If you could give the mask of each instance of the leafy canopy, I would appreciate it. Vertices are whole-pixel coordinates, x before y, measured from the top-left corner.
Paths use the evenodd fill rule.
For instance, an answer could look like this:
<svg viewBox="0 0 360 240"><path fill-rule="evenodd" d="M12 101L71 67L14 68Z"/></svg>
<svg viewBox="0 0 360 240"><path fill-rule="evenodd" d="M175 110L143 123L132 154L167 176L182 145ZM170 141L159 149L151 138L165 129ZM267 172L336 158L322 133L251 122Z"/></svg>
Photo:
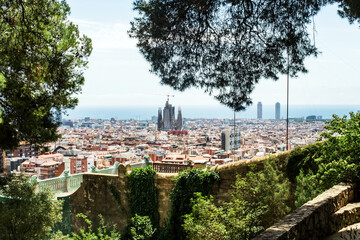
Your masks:
<svg viewBox="0 0 360 240"><path fill-rule="evenodd" d="M92 50L91 40L85 36L80 36L77 26L67 20L70 10L65 1L53 0L2 0L0 4L0 109L2 113L2 122L0 126L0 149L12 149L18 146L20 141L26 141L32 144L38 145L48 141L56 140L58 136L56 130L59 123L58 114L69 108L73 108L77 103L77 99L74 94L79 93L84 82L83 72L87 64L87 60Z"/></svg>
<svg viewBox="0 0 360 240"><path fill-rule="evenodd" d="M250 95L256 83L262 78L267 78L277 80L279 75L289 72L291 76L297 76L298 73L307 71L304 65L305 58L311 55L317 55L316 47L311 44L307 27L312 17L317 14L321 7L328 3L340 2L341 16L346 17L352 22L360 16L354 9L360 4L350 0L275 0L271 1L249 0L134 0L134 10L138 11L139 15L132 23L129 35L138 40L137 46L151 66L151 71L160 77L162 84L168 85L177 90L182 91L190 87L202 88L206 92L215 96L217 100L237 111L242 110L252 103ZM290 58L288 67L287 60L287 54Z"/></svg>
<svg viewBox="0 0 360 240"><path fill-rule="evenodd" d="M50 199L52 196L50 192L35 193L35 182L29 182L27 178L21 177L8 176L0 178L0 210L1 214L0 221L0 239L8 240L13 239L46 239L46 237L50 232L55 223L61 221L61 210L62 202Z"/></svg>
<svg viewBox="0 0 360 240"><path fill-rule="evenodd" d="M333 118L324 128L328 131L321 134L322 138L319 140L326 140L322 142L321 156L316 160L319 168L317 175L323 190L329 188L338 183L344 181L344 182L355 181L355 182L360 180L360 150L359 146L360 142L360 113L356 113L350 112L350 117L348 120L346 115L342 117L333 114Z"/></svg>

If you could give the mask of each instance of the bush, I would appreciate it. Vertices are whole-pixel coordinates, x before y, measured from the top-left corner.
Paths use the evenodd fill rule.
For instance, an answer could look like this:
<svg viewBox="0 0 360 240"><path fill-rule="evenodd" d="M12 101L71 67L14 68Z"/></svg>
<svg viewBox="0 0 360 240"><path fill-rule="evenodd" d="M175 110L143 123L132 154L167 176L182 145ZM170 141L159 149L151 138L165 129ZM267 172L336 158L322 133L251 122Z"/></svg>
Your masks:
<svg viewBox="0 0 360 240"><path fill-rule="evenodd" d="M190 201L193 205L191 213L184 216L184 220L183 229L188 233L188 238L193 240L212 239L217 239L219 240L224 239L228 239L229 234L227 230L225 215L226 211L221 207L217 207L213 202L213 198L211 195L210 197L202 196L201 193L195 193L195 197Z"/></svg>
<svg viewBox="0 0 360 240"><path fill-rule="evenodd" d="M326 124L325 128L329 131L322 133L321 140L325 140L321 149L321 156L317 161L319 168L318 172L316 173L319 180L320 185L323 190L327 189L341 182L356 182L360 180L360 113L355 114L351 112L348 121L346 115L341 118L336 115L333 115L333 119Z"/></svg>
<svg viewBox="0 0 360 240"><path fill-rule="evenodd" d="M155 228L154 230L150 219L148 216L140 216L136 214L135 215L135 216L131 218L130 229L131 239L134 240L147 240L151 239L154 234L156 230Z"/></svg>
<svg viewBox="0 0 360 240"><path fill-rule="evenodd" d="M97 228L96 231L93 231L92 221L88 219L86 215L80 213L76 216L82 218L83 218L88 226L88 228L86 229L80 229L80 233L79 234L73 233L73 235L72 239L81 240L85 240L83 239L90 240L116 240L120 239L120 234L117 230L116 225L110 226L105 224L105 222L101 214L99 216L100 220L100 224ZM111 230L107 230L111 228L113 229Z"/></svg>
<svg viewBox="0 0 360 240"><path fill-rule="evenodd" d="M301 168L306 173L310 170L313 172L317 172L318 168L318 166L315 160L316 159L320 156L321 147L322 143L318 142L317 143L311 144L304 146L300 146L293 149L288 156L286 161L287 163L286 168L286 172L289 179L292 183L296 183L296 178L299 174Z"/></svg>
<svg viewBox="0 0 360 240"><path fill-rule="evenodd" d="M264 169L258 172L248 172L245 177L237 176L231 201L225 204L221 207L217 207L213 202L213 197L203 197L199 192L192 201L193 205L190 214L185 215L185 220L183 226L187 233L190 239L250 239L256 236L259 232L268 227L291 210L286 204L290 194L290 183L283 175L276 165L275 159L271 158L264 163ZM250 167L255 170L255 165Z"/></svg>
<svg viewBox="0 0 360 240"><path fill-rule="evenodd" d="M303 170L300 170L300 174L296 177L297 182L295 195L296 199L295 201L295 205L297 208L301 206L308 201L312 200L314 198L318 195L324 191L320 188L318 177L310 170L306 175Z"/></svg>
<svg viewBox="0 0 360 240"><path fill-rule="evenodd" d="M218 173L214 171L207 171L203 169L195 168L197 169L186 170L180 173L176 179L174 188L170 196L171 203L170 217L167 232L168 230L168 235L175 239L186 239L186 234L183 230L182 225L184 222L184 215L190 213L192 208L191 200L194 196L194 192L201 192L205 196L209 195L214 183L220 180L220 177Z"/></svg>
<svg viewBox="0 0 360 240"><path fill-rule="evenodd" d="M0 191L2 196L0 199L0 239L45 239L50 232L55 223L61 221L61 209L62 201L52 200L53 195L49 192L45 192L35 193L35 189L36 183L22 176L15 176L11 175L4 177L0 177Z"/></svg>

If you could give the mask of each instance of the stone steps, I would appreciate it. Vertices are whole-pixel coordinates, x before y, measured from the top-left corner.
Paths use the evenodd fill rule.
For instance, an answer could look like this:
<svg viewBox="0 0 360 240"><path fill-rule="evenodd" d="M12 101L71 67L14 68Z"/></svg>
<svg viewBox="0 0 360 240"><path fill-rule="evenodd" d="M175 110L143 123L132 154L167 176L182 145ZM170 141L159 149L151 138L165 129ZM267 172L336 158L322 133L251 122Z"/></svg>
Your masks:
<svg viewBox="0 0 360 240"><path fill-rule="evenodd" d="M346 239L349 240L353 240L360 239L360 223L355 223L355 224L348 226L342 229L328 237L323 240L342 240Z"/></svg>
<svg viewBox="0 0 360 240"><path fill-rule="evenodd" d="M356 202L354 203L349 203L331 215L331 220L332 228L336 231L338 231L343 228L350 225L360 222L360 202Z"/></svg>

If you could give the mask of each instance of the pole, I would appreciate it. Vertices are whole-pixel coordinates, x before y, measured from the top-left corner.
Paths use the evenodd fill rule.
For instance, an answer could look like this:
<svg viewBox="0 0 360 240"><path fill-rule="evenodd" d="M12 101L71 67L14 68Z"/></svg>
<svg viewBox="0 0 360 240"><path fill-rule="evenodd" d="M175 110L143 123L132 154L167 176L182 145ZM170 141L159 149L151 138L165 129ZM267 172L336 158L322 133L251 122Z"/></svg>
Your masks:
<svg viewBox="0 0 360 240"><path fill-rule="evenodd" d="M3 169L5 172L6 166L6 153L3 149Z"/></svg>
<svg viewBox="0 0 360 240"><path fill-rule="evenodd" d="M287 110L286 127L286 150L289 150L289 119L289 49L287 49Z"/></svg>
<svg viewBox="0 0 360 240"><path fill-rule="evenodd" d="M236 112L234 108L234 121L233 132L234 130L233 135L233 161L235 161L235 154L236 138L236 120L235 122L236 118Z"/></svg>

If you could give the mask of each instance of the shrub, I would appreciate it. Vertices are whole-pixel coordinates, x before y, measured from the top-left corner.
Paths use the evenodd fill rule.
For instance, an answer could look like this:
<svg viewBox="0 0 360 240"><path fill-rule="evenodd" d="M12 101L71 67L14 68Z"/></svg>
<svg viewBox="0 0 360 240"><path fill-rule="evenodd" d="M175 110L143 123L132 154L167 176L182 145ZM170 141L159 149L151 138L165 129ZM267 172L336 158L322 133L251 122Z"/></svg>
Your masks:
<svg viewBox="0 0 360 240"><path fill-rule="evenodd" d="M183 226L187 233L190 239L230 239L250 239L254 237L261 231L272 224L290 211L286 203L290 195L290 184L281 171L276 166L275 159L271 158L264 163L264 169L257 172L248 172L245 177L237 176L231 201L218 208L214 203L212 197L203 197L199 192L193 199L191 213L185 215L185 220ZM255 170L255 165L250 167Z"/></svg>
<svg viewBox="0 0 360 240"><path fill-rule="evenodd" d="M182 225L184 222L184 215L190 213L192 208L191 200L194 196L194 192L201 192L205 196L209 195L214 183L220 180L220 177L218 173L214 171L208 171L203 169L195 168L197 169L186 170L180 173L176 179L174 188L170 196L171 202L171 206L169 223L168 228L168 233L172 238L177 239L186 239L186 234L183 230Z"/></svg>
<svg viewBox="0 0 360 240"><path fill-rule="evenodd" d="M154 230L150 219L148 216L140 216L136 214L135 215L135 216L131 218L130 229L131 239L136 240L149 240L154 234L156 230L155 228Z"/></svg>

